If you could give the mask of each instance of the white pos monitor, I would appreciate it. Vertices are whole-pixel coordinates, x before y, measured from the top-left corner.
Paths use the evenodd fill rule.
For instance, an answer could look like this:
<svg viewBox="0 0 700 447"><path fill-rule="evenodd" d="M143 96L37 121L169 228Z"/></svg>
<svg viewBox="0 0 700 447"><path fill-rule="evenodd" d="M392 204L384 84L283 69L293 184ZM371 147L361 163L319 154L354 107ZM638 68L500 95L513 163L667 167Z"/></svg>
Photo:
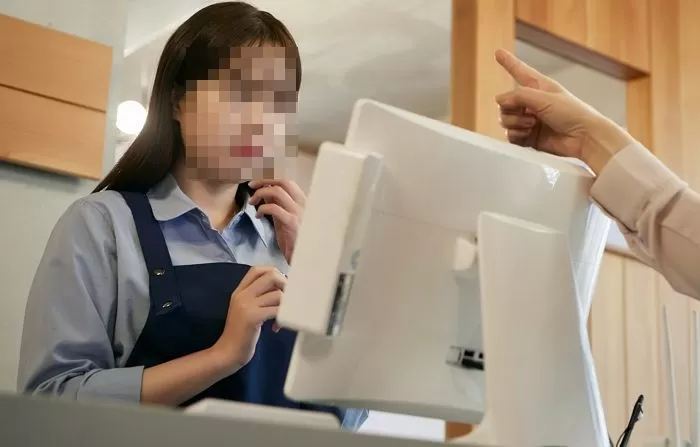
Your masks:
<svg viewBox="0 0 700 447"><path fill-rule="evenodd" d="M483 422L485 411L498 411L502 421L518 417L522 426L530 417L563 426L557 430L587 431L586 442L602 438L605 428L585 327L610 221L587 195L595 177L582 163L519 147L370 100L356 103L344 144L324 143L320 149L278 319L279 324L299 331L285 387L286 395L294 399L473 423ZM534 397L539 405L577 405L590 413L583 418L540 413L522 417ZM513 432L497 441L521 443L533 437ZM538 421L529 419L534 426L522 430L538 430ZM562 440L555 434L545 439Z"/></svg>

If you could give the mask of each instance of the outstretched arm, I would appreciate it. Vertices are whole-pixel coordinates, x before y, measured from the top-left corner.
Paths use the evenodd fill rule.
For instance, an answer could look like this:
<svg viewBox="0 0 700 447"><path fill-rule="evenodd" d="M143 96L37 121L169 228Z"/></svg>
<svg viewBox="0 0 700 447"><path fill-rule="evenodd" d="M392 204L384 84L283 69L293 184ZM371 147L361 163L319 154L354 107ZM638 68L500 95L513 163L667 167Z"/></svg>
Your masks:
<svg viewBox="0 0 700 447"><path fill-rule="evenodd" d="M634 253L644 262L660 272L676 291L700 300L700 194L691 190L686 184L640 144L634 143L617 152L604 166L595 182L591 192L593 199L612 217L616 220Z"/></svg>

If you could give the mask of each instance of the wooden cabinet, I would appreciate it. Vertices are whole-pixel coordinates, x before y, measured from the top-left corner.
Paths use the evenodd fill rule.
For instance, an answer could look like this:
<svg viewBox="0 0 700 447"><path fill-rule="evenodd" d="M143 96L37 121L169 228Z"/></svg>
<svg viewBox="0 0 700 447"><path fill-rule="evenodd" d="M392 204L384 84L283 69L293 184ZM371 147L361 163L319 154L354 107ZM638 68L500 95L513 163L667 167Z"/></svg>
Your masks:
<svg viewBox="0 0 700 447"><path fill-rule="evenodd" d="M12 62L0 64L0 159L45 170L97 180L102 174L107 107L112 67L112 51L110 47L0 14L0 60Z"/></svg>
<svg viewBox="0 0 700 447"><path fill-rule="evenodd" d="M6 87L0 85L0 158L18 164L49 170L54 172L88 178L97 178L101 177L104 141L105 113L84 108Z"/></svg>

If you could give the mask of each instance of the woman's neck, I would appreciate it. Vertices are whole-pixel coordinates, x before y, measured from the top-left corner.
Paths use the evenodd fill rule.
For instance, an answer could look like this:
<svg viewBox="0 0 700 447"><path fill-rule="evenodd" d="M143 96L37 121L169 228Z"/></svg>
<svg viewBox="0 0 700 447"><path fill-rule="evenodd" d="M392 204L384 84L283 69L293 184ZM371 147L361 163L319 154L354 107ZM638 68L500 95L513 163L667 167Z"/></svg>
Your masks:
<svg viewBox="0 0 700 447"><path fill-rule="evenodd" d="M179 166L172 173L182 191L207 215L213 228L219 231L224 229L239 210L235 200L238 184L234 183L229 183L207 180L199 178L194 172L184 166Z"/></svg>

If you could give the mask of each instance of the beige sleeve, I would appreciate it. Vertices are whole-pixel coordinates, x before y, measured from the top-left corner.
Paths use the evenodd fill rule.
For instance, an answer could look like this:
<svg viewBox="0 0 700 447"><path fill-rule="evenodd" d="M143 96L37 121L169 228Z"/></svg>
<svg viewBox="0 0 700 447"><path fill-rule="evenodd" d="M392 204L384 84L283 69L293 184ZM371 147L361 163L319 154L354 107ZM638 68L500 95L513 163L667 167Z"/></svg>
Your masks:
<svg viewBox="0 0 700 447"><path fill-rule="evenodd" d="M616 154L604 168L594 183L591 192L592 197L607 214L616 220L634 253L643 261L661 273L676 291L700 300L700 194L693 191L677 176L640 144L636 144L627 147Z"/></svg>

